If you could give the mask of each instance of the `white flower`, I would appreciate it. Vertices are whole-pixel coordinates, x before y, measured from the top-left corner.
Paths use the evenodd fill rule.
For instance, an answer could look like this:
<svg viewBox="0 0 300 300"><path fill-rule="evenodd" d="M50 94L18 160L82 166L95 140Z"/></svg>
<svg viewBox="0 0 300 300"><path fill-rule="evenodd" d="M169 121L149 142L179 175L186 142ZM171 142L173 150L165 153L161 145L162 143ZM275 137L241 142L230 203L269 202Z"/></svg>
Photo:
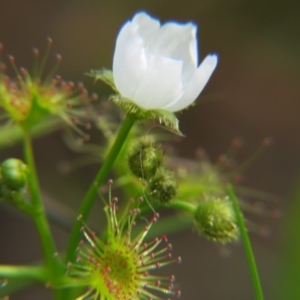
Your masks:
<svg viewBox="0 0 300 300"><path fill-rule="evenodd" d="M130 100L142 108L147 109L161 109L174 112L181 110L193 103L205 86L217 64L217 55L208 55L198 67L198 54L196 33L198 27L192 23L181 24L174 22L169 22L161 26L159 21L151 17L144 12L140 12L134 15L132 20L125 23L120 32L117 38L113 62L113 74L115 85L117 89L123 98Z"/></svg>

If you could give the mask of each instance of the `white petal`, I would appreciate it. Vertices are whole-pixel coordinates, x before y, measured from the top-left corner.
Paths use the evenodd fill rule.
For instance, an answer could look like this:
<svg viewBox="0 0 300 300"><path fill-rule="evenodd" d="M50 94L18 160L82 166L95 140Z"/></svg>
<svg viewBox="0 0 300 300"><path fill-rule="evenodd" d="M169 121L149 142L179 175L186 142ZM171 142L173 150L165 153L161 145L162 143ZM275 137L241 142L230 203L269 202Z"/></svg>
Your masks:
<svg viewBox="0 0 300 300"><path fill-rule="evenodd" d="M197 26L192 23L181 24L176 22L168 22L160 27L160 22L143 12L142 12L135 15L132 22L138 26L137 34L143 41L143 45L152 54L164 55L177 60L182 60L184 63L183 73L187 73L193 74L198 65L198 58L196 34L197 30Z"/></svg>
<svg viewBox="0 0 300 300"><path fill-rule="evenodd" d="M162 108L169 103L178 100L182 95L181 72L182 74L182 62L161 56L156 55L150 58L148 67L147 72L139 86L135 94L132 99L140 106L146 109L158 109Z"/></svg>
<svg viewBox="0 0 300 300"><path fill-rule="evenodd" d="M178 59L184 59L188 56L190 58L189 47L190 40L195 38L195 34L197 29L193 23L181 24L174 22L169 22L163 25L162 25L158 32L155 40L152 45L150 45L151 50L155 52L162 53L169 56L174 56ZM182 49L178 51L178 47L185 49Z"/></svg>
<svg viewBox="0 0 300 300"><path fill-rule="evenodd" d="M158 33L159 27L160 29L160 24L159 20L153 18L144 12L141 12L136 14L132 20L132 23L138 26L137 32L136 32L138 36L142 38L144 43L147 42L147 43L151 41ZM148 46L145 43L144 46Z"/></svg>
<svg viewBox="0 0 300 300"><path fill-rule="evenodd" d="M168 22L161 27L157 35L156 39L153 40L151 45L149 45L149 48L152 53L157 53L175 59L183 61L183 71L182 73L183 77L182 79L184 82L190 78L196 69L198 65L197 60L198 62L197 44L196 35L197 27L193 23L181 24L173 22Z"/></svg>
<svg viewBox="0 0 300 300"><path fill-rule="evenodd" d="M144 74L146 66L143 60L143 42L139 37L135 35L136 27L130 21L124 25L118 37L115 50L113 61L113 71L114 81L116 86L120 93L125 97L132 98L136 90L136 88L139 84Z"/></svg>
<svg viewBox="0 0 300 300"><path fill-rule="evenodd" d="M145 55L146 55L144 46L144 42L140 35L150 36L151 35L155 35L160 26L159 22L151 18L146 14L141 12L141 13L136 14L132 21L129 21L124 24L117 38L113 61L113 73L115 84L121 95L127 98L132 99L147 69L148 64Z"/></svg>
<svg viewBox="0 0 300 300"><path fill-rule="evenodd" d="M196 68L198 65L198 43L196 33L197 35L197 27L195 24L191 32L191 39L189 44L189 48L190 54Z"/></svg>
<svg viewBox="0 0 300 300"><path fill-rule="evenodd" d="M203 61L199 67L196 71L194 75L190 80L190 82L187 86L181 98L176 102L170 105L167 105L163 108L173 112L181 110L187 107L194 102L205 86L213 72L217 64L218 59L216 55L208 55Z"/></svg>

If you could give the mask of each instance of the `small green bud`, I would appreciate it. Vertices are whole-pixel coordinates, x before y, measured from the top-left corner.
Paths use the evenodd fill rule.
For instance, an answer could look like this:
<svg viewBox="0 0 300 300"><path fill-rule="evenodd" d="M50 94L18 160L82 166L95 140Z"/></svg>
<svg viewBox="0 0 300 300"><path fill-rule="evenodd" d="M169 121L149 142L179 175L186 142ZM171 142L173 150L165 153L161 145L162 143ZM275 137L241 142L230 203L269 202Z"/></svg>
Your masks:
<svg viewBox="0 0 300 300"><path fill-rule="evenodd" d="M13 158L11 158L6 160L0 165L1 169L1 179L2 185L9 189L15 190L19 190L23 189L26 185L27 181L27 167L21 160Z"/></svg>
<svg viewBox="0 0 300 300"><path fill-rule="evenodd" d="M155 175L158 168L161 167L163 159L163 154L161 148L149 141L141 141L129 152L128 157L128 163L129 167L133 174L139 178L144 178L142 179L148 180Z"/></svg>
<svg viewBox="0 0 300 300"><path fill-rule="evenodd" d="M161 204L168 205L172 199L176 196L177 192L177 186L174 174L175 173L171 171L164 168L159 168L159 169L154 177L150 180L148 185L146 189L146 195L148 196L155 201L157 201L161 203Z"/></svg>
<svg viewBox="0 0 300 300"><path fill-rule="evenodd" d="M235 214L231 203L227 199L217 198L215 199L205 200L199 204L196 210L194 215L196 227L198 232L205 237L210 240L222 243L222 244L234 241L239 238L239 231L236 222Z"/></svg>

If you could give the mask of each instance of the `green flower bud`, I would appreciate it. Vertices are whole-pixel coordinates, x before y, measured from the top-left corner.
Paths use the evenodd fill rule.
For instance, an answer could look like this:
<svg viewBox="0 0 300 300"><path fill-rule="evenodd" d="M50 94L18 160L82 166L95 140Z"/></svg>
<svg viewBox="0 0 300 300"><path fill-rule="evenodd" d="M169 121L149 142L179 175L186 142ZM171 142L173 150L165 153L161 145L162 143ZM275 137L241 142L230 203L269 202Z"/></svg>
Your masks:
<svg viewBox="0 0 300 300"><path fill-rule="evenodd" d="M200 203L196 210L194 215L197 232L207 238L207 239L222 243L222 244L234 241L239 238L239 232L234 211L231 203L227 199L218 198L206 200Z"/></svg>
<svg viewBox="0 0 300 300"><path fill-rule="evenodd" d="M148 185L146 189L146 195L152 200L160 202L161 204L168 205L172 199L176 196L177 192L177 186L174 174L175 173L171 171L164 168L160 168L157 172L155 176L150 180Z"/></svg>
<svg viewBox="0 0 300 300"><path fill-rule="evenodd" d="M139 178L144 178L142 179L148 180L154 176L157 170L162 164L163 158L163 154L161 148L148 141L141 141L131 150L128 156L128 163L129 167L133 174Z"/></svg>
<svg viewBox="0 0 300 300"><path fill-rule="evenodd" d="M11 158L6 160L0 165L1 169L1 178L2 186L5 186L5 189L19 190L23 189L26 185L27 181L27 167L21 160L13 158Z"/></svg>

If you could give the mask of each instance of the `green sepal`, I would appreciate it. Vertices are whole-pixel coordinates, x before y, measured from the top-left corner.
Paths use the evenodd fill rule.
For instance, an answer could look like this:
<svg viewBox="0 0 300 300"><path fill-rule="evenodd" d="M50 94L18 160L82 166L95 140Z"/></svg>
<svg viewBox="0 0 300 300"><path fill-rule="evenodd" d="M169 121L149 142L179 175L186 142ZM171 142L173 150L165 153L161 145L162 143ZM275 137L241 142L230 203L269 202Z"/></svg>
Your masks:
<svg viewBox="0 0 300 300"><path fill-rule="evenodd" d="M174 113L161 109L150 110L141 108L136 104L130 100L122 97L121 95L114 95L109 98L113 102L123 109L127 114L133 115L136 119L141 120L158 120L160 124L164 125L166 127L178 135L183 136L179 129L179 122L177 118Z"/></svg>
<svg viewBox="0 0 300 300"><path fill-rule="evenodd" d="M90 70L90 72L85 75L87 75L94 78L96 80L94 81L100 80L107 84L108 85L116 92L118 92L114 82L113 73L111 70L103 68L104 69L98 70Z"/></svg>

